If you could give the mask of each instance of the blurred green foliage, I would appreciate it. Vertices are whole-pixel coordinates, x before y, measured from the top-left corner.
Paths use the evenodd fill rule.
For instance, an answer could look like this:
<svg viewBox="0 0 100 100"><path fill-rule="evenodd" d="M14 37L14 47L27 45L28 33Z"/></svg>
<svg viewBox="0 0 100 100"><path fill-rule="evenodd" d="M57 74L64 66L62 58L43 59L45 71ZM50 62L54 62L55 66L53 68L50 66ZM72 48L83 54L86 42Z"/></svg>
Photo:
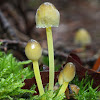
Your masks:
<svg viewBox="0 0 100 100"><path fill-rule="evenodd" d="M59 71L60 67L61 69L61 63L60 65L61 62L57 59L55 59L55 71ZM48 56L43 56L42 59L42 63L45 65L49 66L49 60Z"/></svg>

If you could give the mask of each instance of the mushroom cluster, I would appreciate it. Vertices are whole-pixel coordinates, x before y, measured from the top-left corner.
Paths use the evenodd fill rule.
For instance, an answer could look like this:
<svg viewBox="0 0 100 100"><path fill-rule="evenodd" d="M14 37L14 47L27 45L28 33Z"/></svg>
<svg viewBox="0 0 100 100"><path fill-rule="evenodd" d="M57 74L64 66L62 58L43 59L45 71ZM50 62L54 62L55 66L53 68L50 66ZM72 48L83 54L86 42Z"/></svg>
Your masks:
<svg viewBox="0 0 100 100"><path fill-rule="evenodd" d="M62 85L61 89L59 91L58 95L59 95L65 92L69 82L72 81L75 76L76 71L75 66L73 63L70 62L68 63L64 66L64 69L60 72L58 80L59 84Z"/></svg>
<svg viewBox="0 0 100 100"><path fill-rule="evenodd" d="M41 5L40 6L37 10L36 15L36 27L39 28L46 28L47 41L48 45L49 62L49 86L48 90L52 90L51 91L53 94L54 80L54 51L53 46L52 31L51 27L57 27L59 26L60 14L58 10L56 9L54 5L48 2L46 2ZM25 53L28 59L32 60L33 64L33 67L36 80L38 88L40 95L43 95L44 93L44 91L41 78L39 68L38 61L42 54L42 49L39 43L36 41L32 39L27 43L27 44L25 48ZM63 93L64 93L67 87L69 82L74 78L75 74L75 67L73 63L69 62L70 63L67 63L62 71L60 72L58 80L59 84L62 85L60 90L59 91L57 96L58 96ZM45 100L45 98L42 98L42 100Z"/></svg>

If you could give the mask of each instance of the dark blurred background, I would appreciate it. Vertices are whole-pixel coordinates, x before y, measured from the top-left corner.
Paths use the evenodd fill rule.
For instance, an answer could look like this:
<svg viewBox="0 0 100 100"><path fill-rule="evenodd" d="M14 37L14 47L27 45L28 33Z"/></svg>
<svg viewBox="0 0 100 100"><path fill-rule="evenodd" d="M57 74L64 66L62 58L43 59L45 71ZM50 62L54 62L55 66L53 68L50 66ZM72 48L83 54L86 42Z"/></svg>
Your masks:
<svg viewBox="0 0 100 100"><path fill-rule="evenodd" d="M37 10L40 5L42 3L47 1L53 3L55 6L59 11L61 16L60 20L60 24L58 28L53 28L53 33L54 45L55 51L58 50L62 51L60 52L65 52L71 49L76 48L76 47L74 44L74 38L76 31L80 28L84 28L88 31L92 38L91 49L93 49L92 53L88 56L90 57L94 56L92 54L94 54L99 53L100 43L100 1L98 0L0 0L0 41L4 43L0 48L6 51L10 49L12 49L12 51L16 57L20 58L21 60L24 59L24 49L26 42L30 39L34 39L38 41L39 41L43 48L47 48L46 38L45 29L40 29L36 28L35 19L36 10Z"/></svg>

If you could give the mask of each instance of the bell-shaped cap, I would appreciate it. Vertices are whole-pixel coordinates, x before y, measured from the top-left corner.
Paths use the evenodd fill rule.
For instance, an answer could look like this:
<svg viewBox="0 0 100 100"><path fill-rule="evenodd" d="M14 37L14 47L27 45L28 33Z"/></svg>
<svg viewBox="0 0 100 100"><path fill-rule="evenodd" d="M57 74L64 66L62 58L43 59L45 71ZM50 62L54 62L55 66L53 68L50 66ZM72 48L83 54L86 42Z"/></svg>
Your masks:
<svg viewBox="0 0 100 100"><path fill-rule="evenodd" d="M72 81L75 75L76 71L75 67L73 63L70 62L68 63L64 66L63 72L62 70L63 76L63 78L65 82L69 82Z"/></svg>
<svg viewBox="0 0 100 100"><path fill-rule="evenodd" d="M82 46L90 45L91 43L91 37L87 30L83 28L79 29L76 33L74 43L75 41L75 44Z"/></svg>
<svg viewBox="0 0 100 100"><path fill-rule="evenodd" d="M32 39L27 43L27 44L25 48L25 53L28 59L34 61L40 60L38 59L41 57L42 53L42 49L39 43L36 41Z"/></svg>
<svg viewBox="0 0 100 100"><path fill-rule="evenodd" d="M60 14L59 12L52 3L46 2L42 4L41 4L39 8L37 10L35 18L36 18L36 26L37 28L41 28L54 27L58 27L59 26Z"/></svg>

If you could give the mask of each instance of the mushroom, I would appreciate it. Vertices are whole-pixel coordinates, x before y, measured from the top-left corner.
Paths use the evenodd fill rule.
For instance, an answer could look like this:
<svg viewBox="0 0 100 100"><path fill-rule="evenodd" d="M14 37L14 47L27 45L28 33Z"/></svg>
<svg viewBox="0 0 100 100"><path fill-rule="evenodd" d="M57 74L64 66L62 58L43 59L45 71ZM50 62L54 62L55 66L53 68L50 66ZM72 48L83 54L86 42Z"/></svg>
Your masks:
<svg viewBox="0 0 100 100"><path fill-rule="evenodd" d="M36 27L39 28L46 28L47 39L48 45L49 60L49 90L53 90L54 82L54 52L53 45L52 32L51 27L58 27L59 25L60 16L59 12L55 7L54 5L48 2L44 2L46 3L41 4L39 8L37 9L36 16Z"/></svg>
<svg viewBox="0 0 100 100"><path fill-rule="evenodd" d="M76 33L74 41L76 45L80 45L78 46L84 47L91 44L91 37L87 30L83 28L79 29Z"/></svg>
<svg viewBox="0 0 100 100"><path fill-rule="evenodd" d="M72 91L72 93L69 92L69 88L68 90L67 88L65 94L67 98L73 97L75 100L75 95L77 95L78 94L80 89L77 85L73 84L70 84L70 87Z"/></svg>
<svg viewBox="0 0 100 100"><path fill-rule="evenodd" d="M44 93L44 91L41 79L39 68L38 61L41 56L42 52L42 49L39 43L36 41L32 39L27 43L27 44L25 48L25 53L28 59L32 60L33 64L33 66L35 77L39 91L40 95L43 95Z"/></svg>
<svg viewBox="0 0 100 100"><path fill-rule="evenodd" d="M63 72L61 71L58 78L58 82L61 86L64 82L63 75Z"/></svg>
<svg viewBox="0 0 100 100"><path fill-rule="evenodd" d="M62 85L61 88L58 93L57 96L65 92L67 87L68 87L68 83L73 80L73 79L75 75L76 70L74 64L71 62L67 63L64 67L64 68L60 73L58 79L59 84Z"/></svg>

